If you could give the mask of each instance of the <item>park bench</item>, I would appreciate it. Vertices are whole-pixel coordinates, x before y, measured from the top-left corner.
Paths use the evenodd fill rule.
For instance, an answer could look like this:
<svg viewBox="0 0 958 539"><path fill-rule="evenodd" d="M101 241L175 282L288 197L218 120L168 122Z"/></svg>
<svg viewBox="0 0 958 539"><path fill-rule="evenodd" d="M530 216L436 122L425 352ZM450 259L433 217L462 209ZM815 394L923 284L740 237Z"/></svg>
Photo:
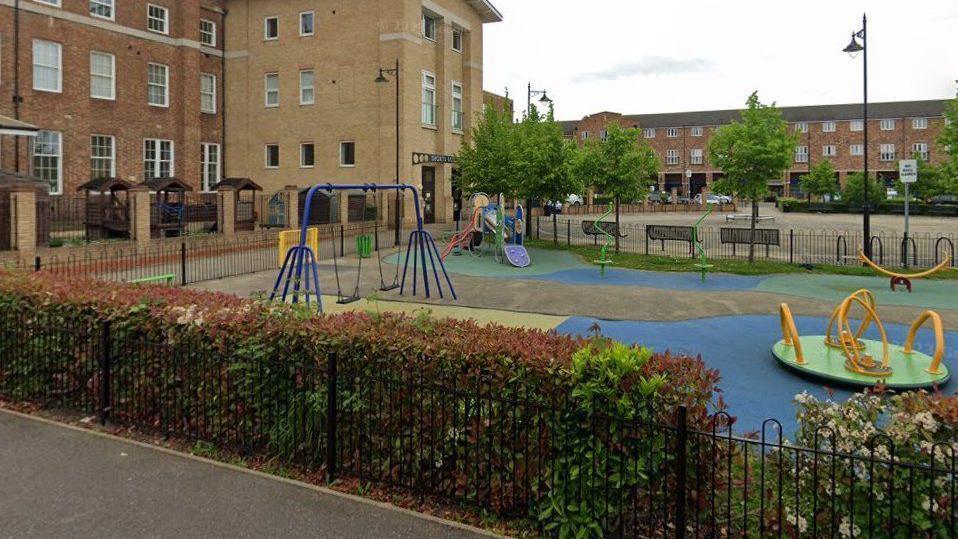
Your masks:
<svg viewBox="0 0 958 539"><path fill-rule="evenodd" d="M730 214L726 216L726 222L745 221L749 221L752 219L752 215L748 214ZM755 221L758 223L766 221L774 222L775 218L770 216L758 216Z"/></svg>
<svg viewBox="0 0 958 539"><path fill-rule="evenodd" d="M689 226L655 225L646 225L646 251L648 254L648 240L660 241L662 250L665 250L665 241L677 241L687 243L689 248L689 253L693 253L693 243L692 239L693 233L693 227Z"/></svg>
<svg viewBox="0 0 958 539"><path fill-rule="evenodd" d="M732 244L733 256L735 256L737 245L750 245L751 230L747 228L720 228L720 240L722 244ZM756 229L754 232L754 245L764 245L766 249L766 257L768 257L771 246L781 246L780 230L776 229Z"/></svg>
<svg viewBox="0 0 958 539"><path fill-rule="evenodd" d="M581 223L582 229L585 234L593 236L599 236L604 235L602 231L614 237L624 238L628 235L622 234L618 223L603 221L599 221L583 220Z"/></svg>

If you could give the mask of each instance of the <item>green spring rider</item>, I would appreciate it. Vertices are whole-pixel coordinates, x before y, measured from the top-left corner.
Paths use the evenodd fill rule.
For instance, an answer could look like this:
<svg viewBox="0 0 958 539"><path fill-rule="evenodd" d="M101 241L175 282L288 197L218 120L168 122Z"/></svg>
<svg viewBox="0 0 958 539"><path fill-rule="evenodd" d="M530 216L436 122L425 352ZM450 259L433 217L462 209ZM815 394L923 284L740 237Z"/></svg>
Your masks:
<svg viewBox="0 0 958 539"><path fill-rule="evenodd" d="M614 242L614 237L606 231L603 227L599 226L603 219L604 219L612 214L614 210L614 205L610 202L608 210L592 225L597 232L601 232L605 237L605 241L600 251L600 256L598 260L593 260L594 263L600 266L600 276L604 276L606 271L606 267L613 264L613 260L607 257L607 251L610 243Z"/></svg>
<svg viewBox="0 0 958 539"><path fill-rule="evenodd" d="M712 205L708 205L705 214L694 224L692 232L692 241L699 254L700 262L693 265L701 270L701 279L703 283L706 281L706 276L708 269L715 267L708 263L704 247L700 239L699 229L702 222L707 219L713 210Z"/></svg>

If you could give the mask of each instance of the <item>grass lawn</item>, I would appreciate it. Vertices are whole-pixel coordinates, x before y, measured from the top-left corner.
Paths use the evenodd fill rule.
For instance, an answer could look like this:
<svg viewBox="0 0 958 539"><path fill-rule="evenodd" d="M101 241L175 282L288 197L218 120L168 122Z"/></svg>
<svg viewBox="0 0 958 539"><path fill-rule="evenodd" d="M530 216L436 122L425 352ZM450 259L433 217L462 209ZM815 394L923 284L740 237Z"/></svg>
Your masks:
<svg viewBox="0 0 958 539"><path fill-rule="evenodd" d="M883 276L869 268L857 266L816 265L811 269L785 262L758 260L750 263L745 260L719 259L708 258L708 263L714 265L708 271L742 275L793 274L797 273L863 276ZM649 271L672 272L699 272L700 268L694 267L700 260L686 257L681 258L666 256L647 255L623 252L616 254L610 249L609 255L615 262L614 267ZM544 249L568 250L588 263L597 258L601 249L593 247L556 245L547 240L526 239L528 246ZM958 270L945 270L925 279L958 280ZM905 274L916 272L912 269L888 268Z"/></svg>

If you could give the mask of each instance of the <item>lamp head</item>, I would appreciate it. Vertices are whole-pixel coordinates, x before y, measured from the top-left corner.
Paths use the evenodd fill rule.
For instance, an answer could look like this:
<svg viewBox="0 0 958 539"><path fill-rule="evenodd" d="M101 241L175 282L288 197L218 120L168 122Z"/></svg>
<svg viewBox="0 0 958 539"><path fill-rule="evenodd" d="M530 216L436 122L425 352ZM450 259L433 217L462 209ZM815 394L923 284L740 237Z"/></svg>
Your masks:
<svg viewBox="0 0 958 539"><path fill-rule="evenodd" d="M384 75L382 68L381 70L380 68L378 77L375 79L375 83L380 84L387 83L388 81Z"/></svg>
<svg viewBox="0 0 958 539"><path fill-rule="evenodd" d="M856 38L854 32L851 37L851 41L843 50L843 52L847 53L853 57L853 58L857 57L858 53L864 50L864 47L860 44Z"/></svg>
<svg viewBox="0 0 958 539"><path fill-rule="evenodd" d="M550 103L553 101L546 95L548 94L544 91L542 96L540 100L538 100L542 103Z"/></svg>

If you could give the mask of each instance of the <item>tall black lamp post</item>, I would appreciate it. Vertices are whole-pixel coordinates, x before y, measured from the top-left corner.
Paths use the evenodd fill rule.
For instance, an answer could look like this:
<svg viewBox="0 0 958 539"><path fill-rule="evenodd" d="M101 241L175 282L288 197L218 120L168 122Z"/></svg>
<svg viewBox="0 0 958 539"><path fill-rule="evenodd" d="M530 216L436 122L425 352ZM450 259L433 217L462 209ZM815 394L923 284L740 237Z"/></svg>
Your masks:
<svg viewBox="0 0 958 539"><path fill-rule="evenodd" d="M532 97L542 96L538 101L543 104L551 104L552 100L547 96L547 90L534 90L530 82L527 87L527 105L526 114L528 117L531 113ZM528 198L526 200L526 211L527 215L524 216L526 223L526 236L530 238L532 233L531 214L531 208L532 200Z"/></svg>
<svg viewBox="0 0 958 539"><path fill-rule="evenodd" d="M871 257L870 210L869 184L868 137L868 80L867 47L867 16L863 13L861 30L852 33L851 42L842 50L855 58L859 53L863 53L863 147L864 169L863 200L863 227L864 243L863 250L866 256Z"/></svg>
<svg viewBox="0 0 958 539"><path fill-rule="evenodd" d="M384 84L389 82L385 75L393 75L395 82L395 120L396 138L395 142L396 150L395 175L395 181L396 185L400 185L400 162L401 158L400 153L400 64L397 57L394 68L379 68L379 74L375 81L378 84ZM402 191L397 189L396 194L395 235L395 245L399 247L401 240L400 234L402 214Z"/></svg>

